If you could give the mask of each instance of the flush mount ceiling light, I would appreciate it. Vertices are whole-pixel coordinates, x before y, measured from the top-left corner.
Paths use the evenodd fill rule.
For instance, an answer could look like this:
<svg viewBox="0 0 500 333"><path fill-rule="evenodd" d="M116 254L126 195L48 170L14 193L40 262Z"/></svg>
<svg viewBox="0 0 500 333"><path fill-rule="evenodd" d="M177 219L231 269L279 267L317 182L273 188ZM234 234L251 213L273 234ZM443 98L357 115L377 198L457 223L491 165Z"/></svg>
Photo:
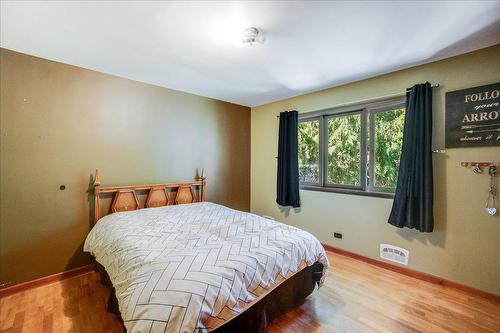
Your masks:
<svg viewBox="0 0 500 333"><path fill-rule="evenodd" d="M255 43L258 43L263 44L264 42L264 38L262 34L257 28L253 27L249 27L244 30L244 36L242 40L242 44L247 44L251 46Z"/></svg>

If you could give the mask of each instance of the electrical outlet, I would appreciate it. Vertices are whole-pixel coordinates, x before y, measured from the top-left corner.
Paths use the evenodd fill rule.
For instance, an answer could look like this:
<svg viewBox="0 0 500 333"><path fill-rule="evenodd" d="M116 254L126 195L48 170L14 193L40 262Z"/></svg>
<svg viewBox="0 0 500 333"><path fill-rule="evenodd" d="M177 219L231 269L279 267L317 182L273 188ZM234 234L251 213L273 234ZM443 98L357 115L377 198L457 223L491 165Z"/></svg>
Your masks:
<svg viewBox="0 0 500 333"><path fill-rule="evenodd" d="M334 235L335 238L342 239L343 235L342 237L342 233L339 233L335 232Z"/></svg>

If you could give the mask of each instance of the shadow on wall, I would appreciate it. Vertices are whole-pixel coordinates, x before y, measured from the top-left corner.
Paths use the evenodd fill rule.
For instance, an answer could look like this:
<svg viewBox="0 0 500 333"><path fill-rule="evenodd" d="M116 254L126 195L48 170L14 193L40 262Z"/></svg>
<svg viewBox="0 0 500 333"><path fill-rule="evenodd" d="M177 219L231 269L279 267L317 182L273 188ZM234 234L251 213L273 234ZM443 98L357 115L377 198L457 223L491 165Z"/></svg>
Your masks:
<svg viewBox="0 0 500 333"><path fill-rule="evenodd" d="M89 209L88 220L88 231L90 232L94 224L94 193L93 195L94 189L94 176L92 173L89 178L87 193L88 209ZM85 238L77 248L66 264L65 270L69 270L78 267L79 262L82 255L88 258L88 263L94 262L90 254L84 252L83 249Z"/></svg>
<svg viewBox="0 0 500 333"><path fill-rule="evenodd" d="M295 214L302 212L302 208L300 207L294 208L290 206L286 206L286 207L276 204L278 207L280 211L280 213L284 214L285 217L288 217L290 214L290 212L292 209Z"/></svg>
<svg viewBox="0 0 500 333"><path fill-rule="evenodd" d="M89 232L92 228L94 223L94 210L95 206L94 195L94 176L92 173L89 177L88 188L87 193L89 212L88 216L89 220L88 222L89 224Z"/></svg>
<svg viewBox="0 0 500 333"><path fill-rule="evenodd" d="M51 262L49 258L61 258L60 253L61 249L69 249L74 241L74 224L67 227L55 230L51 230L50 237L38 238L25 238L19 239L17 250L11 251L8 253L2 253L2 279L16 284L57 273L62 271L84 266L90 263L90 257L82 252L83 243L74 250L74 252L68 260L63 263L57 262ZM29 273L34 271L39 272L38 276L34 276ZM3 271L4 267L7 270Z"/></svg>
<svg viewBox="0 0 500 333"><path fill-rule="evenodd" d="M123 332L123 327L118 317L108 312L107 307L110 290L101 282L98 274L94 272L64 280L60 284L60 297L63 301L63 309L65 318L63 328L66 331L84 331L89 333L110 332ZM94 224L94 176L92 173L89 177L87 195L88 207L89 211L88 218L88 226L90 231ZM65 270L69 270L78 266L82 266L79 262L82 254L87 257L89 262L94 262L93 258L88 254L83 252L84 241L82 241L68 261Z"/></svg>
<svg viewBox="0 0 500 333"><path fill-rule="evenodd" d="M498 36L500 36L500 21L496 21L482 29L450 45L429 57L428 59L442 59L451 57L463 52L464 49L470 49L470 51L479 49L494 45L498 43Z"/></svg>

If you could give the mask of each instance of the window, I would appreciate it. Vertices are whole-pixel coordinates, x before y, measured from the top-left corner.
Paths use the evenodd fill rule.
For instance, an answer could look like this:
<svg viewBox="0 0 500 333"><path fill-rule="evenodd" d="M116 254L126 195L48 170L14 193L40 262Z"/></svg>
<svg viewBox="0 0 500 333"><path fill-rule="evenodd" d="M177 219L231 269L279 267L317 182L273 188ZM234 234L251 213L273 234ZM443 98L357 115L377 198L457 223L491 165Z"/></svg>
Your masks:
<svg viewBox="0 0 500 333"><path fill-rule="evenodd" d="M301 183L319 184L319 119L312 120L300 121L298 127L298 139L299 145L298 149L299 163L299 178Z"/></svg>
<svg viewBox="0 0 500 333"><path fill-rule="evenodd" d="M327 149L327 183L333 185L352 187L357 188L361 188L361 143L362 139L361 130L361 113L341 115L330 116L326 119L328 136L327 137L328 144Z"/></svg>
<svg viewBox="0 0 500 333"><path fill-rule="evenodd" d="M371 132L373 143L370 147L370 151L373 151L373 160L371 172L373 176L372 186L375 191L385 191L394 192L396 187L403 136L404 122L404 105L390 109L371 113L371 124L372 128Z"/></svg>
<svg viewBox="0 0 500 333"><path fill-rule="evenodd" d="M397 180L402 143L404 123L404 100L400 99L372 103L355 107L329 110L300 115L298 131L299 149L299 175L301 187L305 189L320 190L384 196L389 198L395 190Z"/></svg>

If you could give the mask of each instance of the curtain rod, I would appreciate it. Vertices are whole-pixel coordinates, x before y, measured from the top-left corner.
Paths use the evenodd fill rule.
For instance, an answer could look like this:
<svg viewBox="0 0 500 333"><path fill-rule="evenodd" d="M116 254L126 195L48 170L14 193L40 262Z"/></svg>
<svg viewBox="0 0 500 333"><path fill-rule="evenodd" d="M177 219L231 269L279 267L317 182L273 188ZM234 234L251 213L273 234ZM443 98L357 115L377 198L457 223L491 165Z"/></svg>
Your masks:
<svg viewBox="0 0 500 333"><path fill-rule="evenodd" d="M434 88L439 87L439 83L435 84L431 84L431 88ZM409 87L411 88L407 88L406 91L409 91L413 88Z"/></svg>
<svg viewBox="0 0 500 333"><path fill-rule="evenodd" d="M324 110L332 109L342 107L354 105L363 103L368 102L372 102L376 101L381 100L398 97L406 95L407 90L408 91L412 89L407 87L406 92L402 93L398 93L379 97L374 97L360 100L352 102L344 103L329 107L325 108ZM431 88L435 88L440 87L439 83L435 84L431 84ZM311 111L314 112L320 111L322 110L317 110L315 111ZM277 115L276 117L278 118L281 116Z"/></svg>

